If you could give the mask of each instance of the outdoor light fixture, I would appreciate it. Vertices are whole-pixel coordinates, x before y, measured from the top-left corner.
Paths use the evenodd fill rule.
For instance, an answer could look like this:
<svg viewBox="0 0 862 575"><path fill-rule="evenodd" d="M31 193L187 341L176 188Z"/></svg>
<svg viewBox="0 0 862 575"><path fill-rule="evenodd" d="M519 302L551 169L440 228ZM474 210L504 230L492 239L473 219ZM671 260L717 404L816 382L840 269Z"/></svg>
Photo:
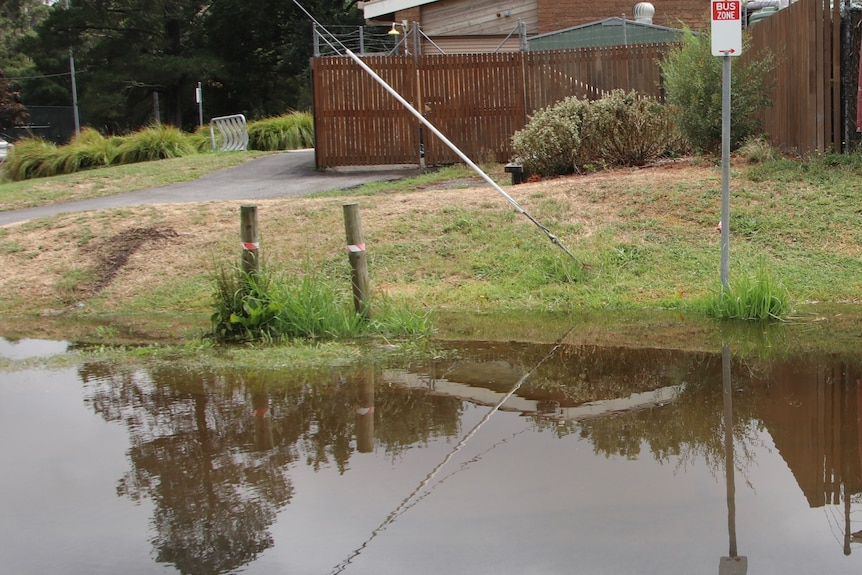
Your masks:
<svg viewBox="0 0 862 575"><path fill-rule="evenodd" d="M396 23L392 22L392 28L388 31L388 35L392 35L395 36L400 35L400 33L396 28Z"/></svg>

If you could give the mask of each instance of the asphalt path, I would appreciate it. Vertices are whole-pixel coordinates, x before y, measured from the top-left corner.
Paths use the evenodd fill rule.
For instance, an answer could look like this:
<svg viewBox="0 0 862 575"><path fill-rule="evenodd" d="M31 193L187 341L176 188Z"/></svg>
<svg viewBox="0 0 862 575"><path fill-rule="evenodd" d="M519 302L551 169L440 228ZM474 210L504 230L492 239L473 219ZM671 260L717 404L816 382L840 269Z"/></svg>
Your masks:
<svg viewBox="0 0 862 575"><path fill-rule="evenodd" d="M17 210L0 211L0 226L55 215L141 205L237 200L255 200L298 197L314 193L339 189L349 189L372 181L391 181L418 174L418 168L405 168L330 170L316 170L313 150L298 150L269 155L254 159L237 166L209 173L196 180L127 193Z"/></svg>

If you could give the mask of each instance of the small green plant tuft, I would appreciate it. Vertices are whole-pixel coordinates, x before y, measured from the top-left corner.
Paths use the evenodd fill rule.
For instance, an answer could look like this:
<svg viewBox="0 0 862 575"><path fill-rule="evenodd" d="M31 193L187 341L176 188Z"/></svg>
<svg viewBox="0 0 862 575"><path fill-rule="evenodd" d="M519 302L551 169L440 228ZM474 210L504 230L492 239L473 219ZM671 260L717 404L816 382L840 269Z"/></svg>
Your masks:
<svg viewBox="0 0 862 575"><path fill-rule="evenodd" d="M760 135L747 138L735 154L750 164L757 164L771 162L779 158L779 153L766 136Z"/></svg>
<svg viewBox="0 0 862 575"><path fill-rule="evenodd" d="M761 262L755 274L746 274L731 282L728 288L721 287L711 299L707 300L705 308L707 315L720 319L763 320L779 320L785 318L791 310L790 298L786 287L773 279L765 264Z"/></svg>

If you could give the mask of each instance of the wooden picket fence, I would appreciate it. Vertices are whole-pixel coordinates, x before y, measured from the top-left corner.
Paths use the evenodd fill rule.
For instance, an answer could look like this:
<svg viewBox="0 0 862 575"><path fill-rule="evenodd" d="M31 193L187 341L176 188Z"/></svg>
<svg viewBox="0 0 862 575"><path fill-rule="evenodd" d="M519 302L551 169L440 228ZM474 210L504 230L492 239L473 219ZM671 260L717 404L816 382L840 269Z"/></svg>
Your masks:
<svg viewBox="0 0 862 575"><path fill-rule="evenodd" d="M413 106L444 135L474 161L508 162L512 157L511 136L525 125L531 114L568 96L596 99L615 89L631 90L664 99L659 63L670 44L646 44L556 51L485 54L366 56L362 60ZM753 54L765 46L777 51L781 64L777 72L774 105L764 112L765 129L777 146L804 153L814 150L841 149L840 127L841 109L840 15L829 8L829 0L802 0L751 27ZM411 164L443 165L461 160L349 57L315 57L312 65L317 166L325 167Z"/></svg>

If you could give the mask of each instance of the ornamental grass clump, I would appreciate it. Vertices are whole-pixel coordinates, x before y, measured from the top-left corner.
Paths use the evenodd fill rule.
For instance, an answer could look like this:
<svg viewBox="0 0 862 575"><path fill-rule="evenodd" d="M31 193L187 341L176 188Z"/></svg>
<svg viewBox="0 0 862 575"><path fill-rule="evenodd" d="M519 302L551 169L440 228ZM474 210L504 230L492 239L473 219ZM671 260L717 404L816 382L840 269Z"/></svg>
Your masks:
<svg viewBox="0 0 862 575"><path fill-rule="evenodd" d="M248 126L249 149L267 151L302 149L314 147L314 127L312 114L305 112L294 112L282 116L255 121Z"/></svg>
<svg viewBox="0 0 862 575"><path fill-rule="evenodd" d="M20 181L29 179L57 175L51 162L57 153L57 146L52 143L37 137L21 139L15 143L2 167L7 177L15 181Z"/></svg>
<svg viewBox="0 0 862 575"><path fill-rule="evenodd" d="M197 153L187 134L174 127L160 124L140 130L124 138L117 151L117 159L119 164L126 164L173 158L188 156Z"/></svg>
<svg viewBox="0 0 862 575"><path fill-rule="evenodd" d="M51 160L56 174L69 174L84 170L109 166L115 161L122 138L117 137L106 138L93 128L85 128L66 145L58 148L55 155Z"/></svg>

